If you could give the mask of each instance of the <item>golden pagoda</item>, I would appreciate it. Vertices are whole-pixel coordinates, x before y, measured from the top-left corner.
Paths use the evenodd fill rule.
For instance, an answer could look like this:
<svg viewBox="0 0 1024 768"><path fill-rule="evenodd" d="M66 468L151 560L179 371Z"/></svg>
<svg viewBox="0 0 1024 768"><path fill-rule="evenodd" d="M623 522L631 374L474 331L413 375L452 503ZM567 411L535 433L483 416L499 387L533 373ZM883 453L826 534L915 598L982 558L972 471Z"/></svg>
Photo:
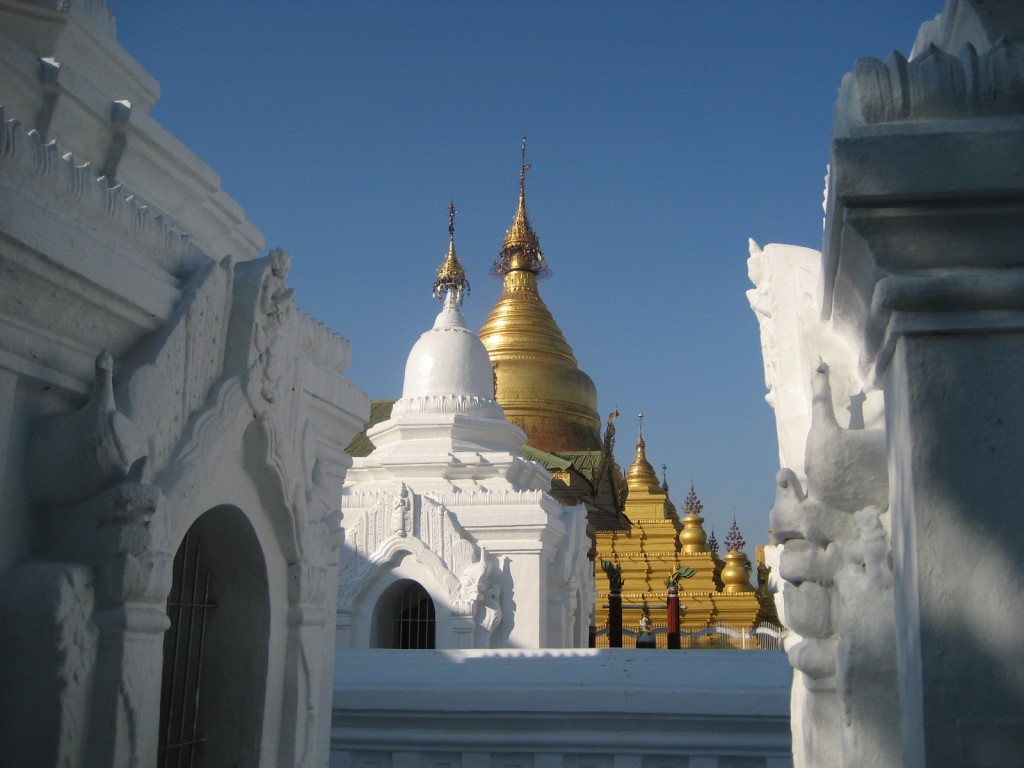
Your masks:
<svg viewBox="0 0 1024 768"><path fill-rule="evenodd" d="M546 452L600 451L602 447L596 389L590 377L579 369L571 348L538 291L538 279L551 273L527 215L525 197L525 175L531 164L526 164L524 137L518 207L491 272L503 277L503 292L478 334L490 356L495 372L497 399L504 409L507 418L525 430L530 447Z"/></svg>
<svg viewBox="0 0 1024 768"><path fill-rule="evenodd" d="M624 511L628 524L624 530L596 531L596 559L609 562L621 569L622 584L623 627L637 627L642 616L649 615L656 625L664 625L667 581L681 569L694 571L692 577L678 581L679 601L683 609L680 622L684 648L690 645L684 636L715 626L725 626L738 631L750 630L756 622L774 617L770 594L751 587L748 560L742 549L745 544L735 522L726 541L729 550L724 561L717 556L717 544L710 542L703 528L702 506L692 485L683 506L684 515L681 520L669 497L667 480L659 481L646 455L646 445L641 429L638 433L635 459L625 474L627 489ZM716 634L697 639L696 647L756 647L756 641ZM607 626L609 584L598 574L596 622L598 629Z"/></svg>
<svg viewBox="0 0 1024 768"><path fill-rule="evenodd" d="M538 291L538 280L551 272L526 211L525 176L531 165L525 162L525 137L520 171L518 205L491 272L503 278L503 292L478 333L494 368L496 398L510 421L524 430L528 441L521 451L524 458L541 463L552 474L551 494L566 504L585 504L596 563L604 559L622 570L625 627L635 627L647 612L655 623L664 625L666 581L682 569L693 569L693 576L678 583L680 604L686 607L680 620L683 633L692 633L719 623L749 630L756 620L775 618L760 550L757 590L750 586L749 563L740 546L723 561L704 531L700 503L692 486L681 518L669 497L667 481L660 482L647 458L642 429L638 431L635 460L624 474L614 459L616 409L609 415L602 438L595 384L578 366L573 351ZM447 290L469 293L469 284L455 254L452 229L454 209L450 206L448 255L438 272L435 297ZM598 572L595 624L599 630L607 625L608 581ZM395 400L374 400L368 427L389 417ZM363 432L346 449L353 456L366 455L373 448ZM701 645L741 647L719 635Z"/></svg>

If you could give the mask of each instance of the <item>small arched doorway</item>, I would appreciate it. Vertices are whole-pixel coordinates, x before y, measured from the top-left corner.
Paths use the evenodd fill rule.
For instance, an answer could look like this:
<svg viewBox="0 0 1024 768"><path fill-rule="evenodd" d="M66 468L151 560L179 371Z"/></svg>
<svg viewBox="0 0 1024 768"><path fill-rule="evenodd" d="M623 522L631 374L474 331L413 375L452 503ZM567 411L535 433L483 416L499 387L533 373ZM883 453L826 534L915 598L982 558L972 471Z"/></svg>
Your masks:
<svg viewBox="0 0 1024 768"><path fill-rule="evenodd" d="M167 610L171 624L164 637L158 763L161 767L184 765L202 767L258 764L266 684L269 634L269 600L265 560L251 523L237 508L221 506L204 513L189 528L175 556Z"/></svg>
<svg viewBox="0 0 1024 768"><path fill-rule="evenodd" d="M377 647L400 649L434 649L436 645L436 619L434 602L427 591L416 581L406 579L394 583L380 598L375 612L377 619Z"/></svg>

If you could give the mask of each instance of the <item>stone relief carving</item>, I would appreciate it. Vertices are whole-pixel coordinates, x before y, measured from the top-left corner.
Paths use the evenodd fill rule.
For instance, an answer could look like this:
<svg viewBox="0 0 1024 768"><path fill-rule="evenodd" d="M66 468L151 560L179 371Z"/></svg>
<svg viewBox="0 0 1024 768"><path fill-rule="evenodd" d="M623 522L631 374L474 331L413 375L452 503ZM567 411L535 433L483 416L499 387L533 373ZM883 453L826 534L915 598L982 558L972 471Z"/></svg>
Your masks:
<svg viewBox="0 0 1024 768"><path fill-rule="evenodd" d="M763 250L751 243L750 272L757 288L747 294L761 325L766 377L778 425L781 461L771 522L780 549L779 574L783 587L777 597L782 620L793 631L784 647L795 671L793 707L795 764L799 766L887 765L893 755L899 755L891 544L888 527L888 468L880 392L865 392L858 363L861 356L857 345L819 317L820 254L803 249L770 245ZM842 425L835 414L844 410L847 415Z"/></svg>
<svg viewBox="0 0 1024 768"><path fill-rule="evenodd" d="M401 537L406 537L408 530L409 516L411 512L407 486L403 482L400 492L395 498L392 503L390 522L391 532L395 535Z"/></svg>
<svg viewBox="0 0 1024 768"><path fill-rule="evenodd" d="M269 255L270 265L261 282L258 307L263 316L255 326L254 348L258 357L262 375L260 395L269 402L273 402L283 374L284 351L279 348L282 329L292 310L294 290L288 287L284 280L290 268L290 254L280 248L274 248Z"/></svg>
<svg viewBox="0 0 1024 768"><path fill-rule="evenodd" d="M86 499L126 477L132 464L143 457L142 439L130 420L117 409L113 387L113 358L104 350L96 359L93 389L89 399L82 408L72 412L54 415L41 420L31 434L28 461L32 470L28 475L30 492L38 500L48 504L71 503ZM61 472L50 471L54 466L64 468Z"/></svg>
<svg viewBox="0 0 1024 768"><path fill-rule="evenodd" d="M345 542L341 549L339 572L340 585L338 601L339 613L352 611L360 595L379 572L378 566L400 552L409 552L428 569L435 583L448 597L448 605L453 615L474 617L489 634L501 621L500 592L492 557L464 532L447 506L430 497L414 493L404 482L395 491L385 492L345 494L347 515L359 515L353 524L346 526Z"/></svg>
<svg viewBox="0 0 1024 768"><path fill-rule="evenodd" d="M179 302L167 324L144 341L125 361L126 374L120 376L116 390L124 406L124 412L146 439L151 472L157 473L164 468L171 453L179 443L191 417L205 405L216 382L222 379L227 326L233 278L233 266L229 258L218 264L211 262L189 279L184 288Z"/></svg>
<svg viewBox="0 0 1024 768"><path fill-rule="evenodd" d="M930 42L921 54L909 60L896 51L885 62L872 58L862 58L857 61L854 72L844 78L837 107L837 129L845 122L851 125L1018 115L1024 113L1024 52L1003 37L980 55L974 46L966 42L958 55L952 55Z"/></svg>
<svg viewBox="0 0 1024 768"><path fill-rule="evenodd" d="M164 326L137 346L115 373L113 357L104 352L97 358L93 391L82 409L42 419L33 433L29 450L29 487L38 504L39 555L77 567L81 562L94 573L95 601L88 601L89 622L110 635L109 644L128 647L129 637L157 643L168 624L164 603L170 587L172 550L186 519L169 519L164 491L186 480L192 487L213 483L225 449L241 457L272 517L282 549L289 560L289 659L300 668L288 695L298 711L282 716L296 721L296 760L310 762L322 677L319 646L327 627L328 584L333 590L339 533L338 490L329 488L323 457L317 456L317 442L308 418L304 419L298 353L331 360L331 371L338 374L347 363L339 337L313 331L292 312L292 293L284 283L289 257L279 249L265 259L239 265L209 262L185 282L179 303ZM148 727L139 725L153 672L134 662L97 672L90 707L119 722L112 754L137 755ZM54 618L58 633L75 634L71 613ZM223 435L237 433L239 443L225 448Z"/></svg>
<svg viewBox="0 0 1024 768"><path fill-rule="evenodd" d="M783 621L799 635L786 640L785 649L793 667L801 673L805 692L800 713L805 732L815 735L803 748L806 766L836 764L821 746L831 739L842 745L843 765L884 764L899 751L893 589L887 508L888 489L884 433L880 430L850 430L839 427L834 417L827 365L821 364L815 376L812 423L807 442L807 494L792 470L782 469L771 519L776 540L781 544L780 575L787 583L783 593ZM831 721L831 713L837 713L842 722Z"/></svg>

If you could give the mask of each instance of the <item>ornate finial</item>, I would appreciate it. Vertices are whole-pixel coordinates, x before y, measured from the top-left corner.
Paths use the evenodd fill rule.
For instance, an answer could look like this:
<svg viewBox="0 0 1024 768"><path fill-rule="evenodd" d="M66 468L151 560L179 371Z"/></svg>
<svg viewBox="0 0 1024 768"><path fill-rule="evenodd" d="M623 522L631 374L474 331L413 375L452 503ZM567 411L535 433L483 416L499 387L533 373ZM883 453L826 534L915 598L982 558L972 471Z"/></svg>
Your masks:
<svg viewBox="0 0 1024 768"><path fill-rule="evenodd" d="M525 198L525 176L527 171L532 167L532 163L527 164L525 158L526 154L527 136L523 135L521 150L522 154L522 161L520 175L520 196L523 201Z"/></svg>
<svg viewBox="0 0 1024 768"><path fill-rule="evenodd" d="M662 474L662 487L667 494L669 487L667 480L667 465L663 463L661 466Z"/></svg>
<svg viewBox="0 0 1024 768"><path fill-rule="evenodd" d="M539 241L530 224L526 213L525 196L525 177L532 164L525 161L526 145L526 137L524 135L521 148L522 156L520 172L520 185L518 207L512 225L507 231L502 248L491 270L491 274L504 275L515 270L525 270L541 277L549 275L550 270L540 249Z"/></svg>
<svg viewBox="0 0 1024 768"><path fill-rule="evenodd" d="M746 543L741 534L738 524L734 515L733 523L725 539L726 548L730 552L742 550Z"/></svg>
<svg viewBox="0 0 1024 768"><path fill-rule="evenodd" d="M683 529L678 536L683 552L689 554L707 551L709 544L707 536L703 529L704 518L700 515L703 507L696 494L693 483L683 504L685 514L683 518Z"/></svg>
<svg viewBox="0 0 1024 768"><path fill-rule="evenodd" d="M603 450L606 456L610 458L613 456L616 429L614 423L619 414L617 408L610 413L608 418L604 436Z"/></svg>
<svg viewBox="0 0 1024 768"><path fill-rule="evenodd" d="M454 219L456 211L453 200L449 203L449 228L450 240L448 253L437 272L437 278L433 286L433 296L440 301L445 301L445 294L451 293L454 304L460 305L464 297L470 293L470 283L465 276L465 272L455 253L454 240Z"/></svg>
<svg viewBox="0 0 1024 768"><path fill-rule="evenodd" d="M708 540L708 548L713 554L718 555L719 551L719 544L716 537L715 532L713 526L711 534Z"/></svg>
<svg viewBox="0 0 1024 768"><path fill-rule="evenodd" d="M749 562L742 550L746 543L741 534L734 514L733 524L725 540L727 551L724 559L725 563L719 575L723 584L723 592L727 593L746 592L754 591L749 582Z"/></svg>
<svg viewBox="0 0 1024 768"><path fill-rule="evenodd" d="M696 495L694 486L691 482L691 488L684 502L684 511L689 515L693 515L700 516L703 508L703 506Z"/></svg>
<svg viewBox="0 0 1024 768"><path fill-rule="evenodd" d="M638 436L636 445L638 449L645 447L645 442L642 433L642 425L644 414L641 410L638 414Z"/></svg>

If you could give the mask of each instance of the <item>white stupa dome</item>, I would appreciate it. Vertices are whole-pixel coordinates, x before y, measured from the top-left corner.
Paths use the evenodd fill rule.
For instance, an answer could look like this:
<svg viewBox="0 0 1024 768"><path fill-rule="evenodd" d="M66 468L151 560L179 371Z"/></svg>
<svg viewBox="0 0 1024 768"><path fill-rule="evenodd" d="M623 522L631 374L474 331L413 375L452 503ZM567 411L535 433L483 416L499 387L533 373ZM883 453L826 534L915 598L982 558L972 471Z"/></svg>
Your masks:
<svg viewBox="0 0 1024 768"><path fill-rule="evenodd" d="M432 328L423 334L413 347L407 359L402 399L452 395L494 400L494 378L488 353L477 335L468 328L452 294L448 294L444 307L437 317Z"/></svg>

